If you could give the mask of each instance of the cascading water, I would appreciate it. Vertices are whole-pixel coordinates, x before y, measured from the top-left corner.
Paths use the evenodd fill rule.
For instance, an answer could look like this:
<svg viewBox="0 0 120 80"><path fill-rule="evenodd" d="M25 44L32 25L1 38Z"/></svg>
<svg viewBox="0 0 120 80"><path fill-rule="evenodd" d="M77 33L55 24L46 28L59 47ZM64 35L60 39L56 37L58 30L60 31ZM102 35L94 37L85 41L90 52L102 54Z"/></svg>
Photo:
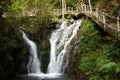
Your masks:
<svg viewBox="0 0 120 80"><path fill-rule="evenodd" d="M31 76L40 76L42 78L54 78L58 77L64 73L66 66L67 68L68 63L68 59L70 51L70 43L77 33L78 30L81 24L81 19L80 21L76 21L72 24L69 26L67 26L67 21L65 21L58 27L60 28L52 32L51 37L49 40L50 42L51 47L50 54L50 61L48 66L47 73L45 74L41 72L40 68L40 64L37 54L37 48L34 42L28 39L25 33L22 30L21 33L23 34L23 38L25 41L30 47L30 52L31 54L28 65L28 72L29 72ZM34 74L31 74L32 73Z"/></svg>
<svg viewBox="0 0 120 80"><path fill-rule="evenodd" d="M60 74L64 73L65 68L67 67L68 61L69 51L70 51L69 49L71 40L72 40L77 33L78 30L80 25L81 25L81 21L79 22L80 21L75 21L72 25L68 26L67 25L67 21L63 22L59 29L55 31L51 34L50 42L51 46L50 57L50 61L48 67L48 72L49 74L58 73L62 73Z"/></svg>
<svg viewBox="0 0 120 80"><path fill-rule="evenodd" d="M30 47L30 55L28 65L27 66L29 75L31 73L35 73L40 74L41 72L40 68L40 64L37 54L37 49L36 45L32 40L28 39L28 38L24 32L23 31L19 31L22 33L23 38L26 44L27 43Z"/></svg>

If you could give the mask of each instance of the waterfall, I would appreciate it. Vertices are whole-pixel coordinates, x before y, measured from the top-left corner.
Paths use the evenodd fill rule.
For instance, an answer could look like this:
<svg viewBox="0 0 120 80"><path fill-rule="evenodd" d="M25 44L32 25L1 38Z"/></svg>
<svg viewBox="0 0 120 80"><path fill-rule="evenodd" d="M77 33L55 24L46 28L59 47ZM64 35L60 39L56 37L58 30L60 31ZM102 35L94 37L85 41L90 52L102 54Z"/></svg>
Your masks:
<svg viewBox="0 0 120 80"><path fill-rule="evenodd" d="M26 42L28 46L29 44L30 50L30 55L28 65L27 66L29 75L31 73L35 73L40 74L41 72L40 68L40 64L37 54L37 47L35 43L27 37L25 33L24 32L20 30L20 31L22 34L23 38L25 42L25 44Z"/></svg>
<svg viewBox="0 0 120 80"><path fill-rule="evenodd" d="M69 26L67 26L67 21L66 21L62 23L59 29L55 31L51 34L51 38L49 39L51 46L50 57L50 61L49 63L47 72L50 74L57 73L62 73L60 74L64 73L66 66L67 68L68 63L68 59L70 51L69 49L71 40L74 38L77 33L78 30L81 24L81 20L79 23L79 21L75 21L74 23Z"/></svg>
<svg viewBox="0 0 120 80"><path fill-rule="evenodd" d="M81 19L80 21L76 21L72 24L69 26L67 25L67 21L65 21L58 27L60 28L52 32L50 39L49 39L51 47L50 52L50 60L48 66L47 73L45 74L41 72L40 67L40 62L37 55L37 47L36 45L32 40L28 39L28 38L24 32L23 31L19 31L23 34L23 38L26 44L27 43L30 47L30 56L29 61L27 66L28 68L28 72L30 76L39 76L42 78L40 79L45 78L54 78L58 77L64 73L66 67L68 66L68 62L70 50L70 44L72 40L75 36L76 35L78 30L81 25Z"/></svg>

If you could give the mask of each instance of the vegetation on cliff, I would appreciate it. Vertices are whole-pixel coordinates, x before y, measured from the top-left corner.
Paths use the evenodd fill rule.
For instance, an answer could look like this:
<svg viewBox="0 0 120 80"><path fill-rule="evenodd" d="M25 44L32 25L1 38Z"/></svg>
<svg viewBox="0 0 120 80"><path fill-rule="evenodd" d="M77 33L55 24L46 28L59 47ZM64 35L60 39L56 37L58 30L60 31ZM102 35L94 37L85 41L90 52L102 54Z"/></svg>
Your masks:
<svg viewBox="0 0 120 80"><path fill-rule="evenodd" d="M29 55L24 51L28 51L28 49L24 47L25 45L22 39L21 34L19 31L19 29L25 30L26 31L30 33L37 34L41 35L39 34L43 32L48 26L49 28L49 23L52 17L49 14L49 10L51 10L52 6L49 2L49 0L29 0L1 0L0 3L0 79L3 80L9 80L7 79L11 77L17 73L19 72L24 73L26 72L20 72L22 71L19 67L22 65L26 65L24 64L20 64L24 61L27 61L26 55ZM25 71L24 69L23 71ZM37 36L36 37L37 39Z"/></svg>
<svg viewBox="0 0 120 80"><path fill-rule="evenodd" d="M88 18L83 22L83 26L81 27L82 35L80 39L80 53L79 57L80 56L78 64L79 64L78 68L78 72L79 71L81 75L85 76L91 80L118 80L120 76L119 77L120 69L120 58L119 60L120 55L119 54L120 50L118 41L114 40L110 35L106 33L101 29L99 29L98 25L97 25L89 19Z"/></svg>

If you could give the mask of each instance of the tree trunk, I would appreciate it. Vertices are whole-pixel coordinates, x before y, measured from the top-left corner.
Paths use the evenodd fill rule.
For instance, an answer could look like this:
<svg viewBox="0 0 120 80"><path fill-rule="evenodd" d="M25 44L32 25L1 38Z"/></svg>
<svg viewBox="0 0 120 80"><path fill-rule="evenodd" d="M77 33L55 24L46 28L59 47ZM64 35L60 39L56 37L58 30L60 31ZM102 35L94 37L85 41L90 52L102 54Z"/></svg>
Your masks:
<svg viewBox="0 0 120 80"><path fill-rule="evenodd" d="M64 8L65 6L64 10L65 8L65 14L66 12L66 0L64 0Z"/></svg>
<svg viewBox="0 0 120 80"><path fill-rule="evenodd" d="M62 15L64 19L64 15L66 12L66 0L62 0Z"/></svg>
<svg viewBox="0 0 120 80"><path fill-rule="evenodd" d="M63 1L59 0L60 8L62 6L62 2Z"/></svg>

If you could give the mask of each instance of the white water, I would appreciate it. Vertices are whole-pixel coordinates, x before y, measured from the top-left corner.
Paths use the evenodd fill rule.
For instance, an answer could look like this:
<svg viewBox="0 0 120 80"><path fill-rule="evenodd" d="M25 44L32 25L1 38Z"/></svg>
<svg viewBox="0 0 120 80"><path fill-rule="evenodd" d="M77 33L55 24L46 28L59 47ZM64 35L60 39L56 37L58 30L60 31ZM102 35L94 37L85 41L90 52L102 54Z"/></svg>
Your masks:
<svg viewBox="0 0 120 80"><path fill-rule="evenodd" d="M25 41L30 47L30 52L31 54L30 59L28 65L28 70L29 74L27 75L32 76L38 76L42 78L56 78L63 74L68 64L68 60L70 51L69 49L71 40L74 38L77 33L78 30L81 25L81 21L76 21L72 24L69 26L67 25L67 21L64 21L61 25L60 27L59 25L59 29L54 31L53 33L52 31L51 38L49 39L51 47L50 54L50 61L48 66L47 73L45 74L41 72L40 68L40 64L37 54L37 48L34 42L27 38L26 34L22 31L21 31L23 35L23 38Z"/></svg>
<svg viewBox="0 0 120 80"><path fill-rule="evenodd" d="M50 55L50 61L48 67L48 73L52 74L53 73L59 73L63 74L65 70L65 68L66 68L68 64L69 50L71 40L74 38L77 33L78 30L81 24L81 20L79 23L79 21L75 21L72 25L68 26L67 25L67 21L63 22L59 29L53 32L50 39L51 48Z"/></svg>
<svg viewBox="0 0 120 80"><path fill-rule="evenodd" d="M36 45L32 40L28 39L28 38L24 32L23 31L19 31L22 33L23 38L26 44L27 43L29 45L30 49L30 55L28 65L27 66L29 75L31 73L35 73L40 74L41 72L40 68L40 64L37 54L37 49Z"/></svg>

